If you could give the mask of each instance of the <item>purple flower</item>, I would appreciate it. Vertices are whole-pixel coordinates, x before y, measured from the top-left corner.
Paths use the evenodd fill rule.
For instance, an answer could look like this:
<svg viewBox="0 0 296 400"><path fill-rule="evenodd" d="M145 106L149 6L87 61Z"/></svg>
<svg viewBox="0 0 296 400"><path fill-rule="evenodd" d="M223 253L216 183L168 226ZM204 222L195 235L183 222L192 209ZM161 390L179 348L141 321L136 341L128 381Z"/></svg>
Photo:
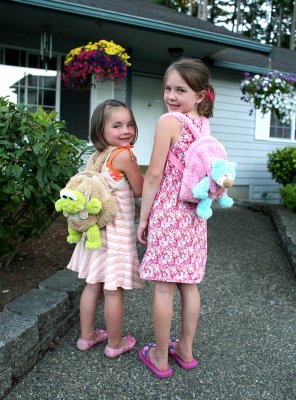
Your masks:
<svg viewBox="0 0 296 400"><path fill-rule="evenodd" d="M296 99L295 95L296 89L296 75L281 72L274 70L269 72L265 75L261 75L257 74L252 76L248 73L244 73L244 78L241 82L241 91L243 95L240 99L251 104L253 109L259 109L264 114L271 111L282 121L290 121L296 110Z"/></svg>
<svg viewBox="0 0 296 400"><path fill-rule="evenodd" d="M126 78L127 72L127 67L124 61L117 54L111 55L107 54L103 48L99 48L95 50L88 50L83 47L82 46L80 52L73 57L72 57L71 61L64 64L64 70L61 77L63 82L66 87L70 87L76 90L90 89L92 82L92 75L98 81L112 80L113 81L120 81Z"/></svg>

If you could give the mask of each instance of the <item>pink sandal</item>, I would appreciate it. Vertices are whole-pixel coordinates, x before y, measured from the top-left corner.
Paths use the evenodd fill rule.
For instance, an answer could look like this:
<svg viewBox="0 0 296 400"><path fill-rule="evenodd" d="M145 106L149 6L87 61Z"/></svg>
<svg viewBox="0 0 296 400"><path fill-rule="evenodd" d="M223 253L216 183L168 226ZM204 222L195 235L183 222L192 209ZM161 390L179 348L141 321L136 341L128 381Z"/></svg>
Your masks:
<svg viewBox="0 0 296 400"><path fill-rule="evenodd" d="M81 351L85 351L89 349L94 346L94 345L102 342L106 340L108 336L107 331L106 331L102 329L97 329L95 330L96 338L92 340L88 340L78 339L77 344L77 348Z"/></svg>
<svg viewBox="0 0 296 400"><path fill-rule="evenodd" d="M133 349L135 345L136 341L136 339L132 336L127 336L123 338L126 339L127 339L128 344L123 346L119 348L112 348L107 345L105 349L105 356L109 358L115 358L126 352L127 352Z"/></svg>

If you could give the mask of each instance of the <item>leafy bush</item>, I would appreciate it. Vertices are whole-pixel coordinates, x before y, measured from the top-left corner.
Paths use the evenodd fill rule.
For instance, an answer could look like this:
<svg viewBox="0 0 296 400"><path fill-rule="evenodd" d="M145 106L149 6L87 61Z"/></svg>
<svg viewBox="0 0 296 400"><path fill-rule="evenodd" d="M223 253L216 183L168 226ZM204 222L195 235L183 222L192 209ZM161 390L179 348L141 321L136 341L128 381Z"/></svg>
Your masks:
<svg viewBox="0 0 296 400"><path fill-rule="evenodd" d="M288 184L296 183L296 147L286 147L282 149L278 149L273 152L268 154L268 161L267 165L268 169L271 173L276 182L284 186Z"/></svg>
<svg viewBox="0 0 296 400"><path fill-rule="evenodd" d="M82 163L81 158L86 148L86 142L79 139L75 136L67 133L65 129L66 125L64 121L57 121L55 112L48 114L41 109L34 113L30 112L22 105L16 105L4 97L0 97L0 237L0 265L8 265L16 251L19 244L45 230L55 218L54 203L58 198L60 189L65 186L69 178L77 172Z"/></svg>
<svg viewBox="0 0 296 400"><path fill-rule="evenodd" d="M281 188L280 187L280 192L284 205L288 208L296 212L296 184L289 184L285 186Z"/></svg>

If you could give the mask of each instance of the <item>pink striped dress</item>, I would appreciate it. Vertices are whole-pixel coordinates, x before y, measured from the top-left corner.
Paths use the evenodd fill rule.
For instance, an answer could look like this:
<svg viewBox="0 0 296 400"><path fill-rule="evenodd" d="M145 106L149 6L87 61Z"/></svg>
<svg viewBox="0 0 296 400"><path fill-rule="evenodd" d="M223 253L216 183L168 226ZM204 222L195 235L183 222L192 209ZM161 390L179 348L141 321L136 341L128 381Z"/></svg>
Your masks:
<svg viewBox="0 0 296 400"><path fill-rule="evenodd" d="M117 187L111 194L115 197L118 210L117 215L113 223L108 224L105 228L101 229L102 246L94 250L85 249L85 234L80 242L76 245L71 259L67 267L70 270L78 272L78 278L86 279L86 282L93 284L103 282L105 290L115 290L119 287L126 289L143 288L143 281L140 277L138 272L139 264L136 246L136 241L134 220L135 214L135 206L133 192L125 176L118 183L113 179L107 169L107 159L103 165L101 171L109 183L110 187ZM89 161L93 163L93 155Z"/></svg>

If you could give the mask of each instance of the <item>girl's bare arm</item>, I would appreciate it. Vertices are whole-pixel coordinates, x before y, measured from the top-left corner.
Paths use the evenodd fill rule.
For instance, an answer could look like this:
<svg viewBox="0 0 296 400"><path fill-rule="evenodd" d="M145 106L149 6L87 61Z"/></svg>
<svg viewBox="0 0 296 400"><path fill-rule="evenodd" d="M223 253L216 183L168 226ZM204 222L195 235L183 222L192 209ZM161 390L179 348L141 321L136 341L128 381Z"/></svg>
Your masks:
<svg viewBox="0 0 296 400"><path fill-rule="evenodd" d="M143 177L136 159L132 160L129 152L127 149L120 152L113 161L112 164L115 168L123 172L128 180L131 186L135 198L142 197Z"/></svg>
<svg viewBox="0 0 296 400"><path fill-rule="evenodd" d="M156 127L153 149L151 157L150 164L145 176L143 190L141 205L140 219L138 231L138 240L142 243L146 243L145 233L148 223L150 211L161 181L170 145L178 139L181 129L181 123L174 118L165 118L159 120Z"/></svg>

